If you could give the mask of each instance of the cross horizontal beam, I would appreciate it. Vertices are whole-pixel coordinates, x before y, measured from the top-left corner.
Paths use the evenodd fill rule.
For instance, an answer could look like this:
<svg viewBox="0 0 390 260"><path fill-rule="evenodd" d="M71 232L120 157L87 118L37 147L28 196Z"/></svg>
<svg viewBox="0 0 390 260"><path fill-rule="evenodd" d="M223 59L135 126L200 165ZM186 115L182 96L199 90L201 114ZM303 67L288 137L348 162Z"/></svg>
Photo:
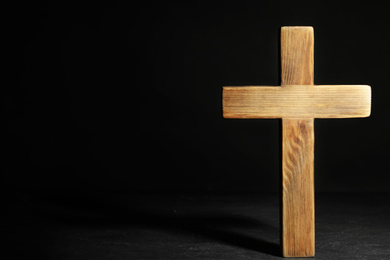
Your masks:
<svg viewBox="0 0 390 260"><path fill-rule="evenodd" d="M223 87L223 114L224 118L357 118L369 116L371 111L371 90L370 86L364 85L285 85L281 87L273 86L259 86Z"/></svg>

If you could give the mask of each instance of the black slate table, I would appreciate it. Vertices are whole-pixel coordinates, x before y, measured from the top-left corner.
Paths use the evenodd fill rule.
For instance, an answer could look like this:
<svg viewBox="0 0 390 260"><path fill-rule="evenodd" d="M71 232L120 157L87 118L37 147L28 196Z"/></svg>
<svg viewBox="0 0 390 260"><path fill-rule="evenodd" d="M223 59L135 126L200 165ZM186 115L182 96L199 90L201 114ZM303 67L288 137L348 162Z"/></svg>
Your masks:
<svg viewBox="0 0 390 260"><path fill-rule="evenodd" d="M133 193L103 192L85 193L73 191L53 191L22 195L20 199L2 205L6 220L2 224L3 254L9 256L4 259L56 259L95 259L234 259L282 259L279 241L279 196L275 193ZM390 259L390 193L317 193L316 198L316 259Z"/></svg>

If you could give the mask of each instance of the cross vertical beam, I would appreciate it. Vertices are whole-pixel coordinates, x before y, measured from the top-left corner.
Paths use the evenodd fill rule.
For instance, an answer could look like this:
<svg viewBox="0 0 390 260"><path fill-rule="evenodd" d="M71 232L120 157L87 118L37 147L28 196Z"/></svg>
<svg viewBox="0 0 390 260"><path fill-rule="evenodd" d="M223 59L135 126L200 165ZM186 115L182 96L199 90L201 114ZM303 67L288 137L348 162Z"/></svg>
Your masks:
<svg viewBox="0 0 390 260"><path fill-rule="evenodd" d="M314 118L282 118L282 198L281 217L282 221L281 232L281 240L283 256L288 257L307 257L314 256L315 252L315 230L314 207ZM282 27L281 32L281 86L292 85L314 85L314 35L312 27Z"/></svg>

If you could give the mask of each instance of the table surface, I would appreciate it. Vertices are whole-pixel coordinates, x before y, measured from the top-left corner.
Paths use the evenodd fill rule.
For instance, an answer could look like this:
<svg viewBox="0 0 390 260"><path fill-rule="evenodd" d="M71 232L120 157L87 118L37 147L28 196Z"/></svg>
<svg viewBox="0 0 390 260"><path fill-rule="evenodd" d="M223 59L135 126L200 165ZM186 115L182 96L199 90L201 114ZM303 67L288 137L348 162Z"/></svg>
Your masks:
<svg viewBox="0 0 390 260"><path fill-rule="evenodd" d="M112 193L106 192L90 194L69 191L60 193L46 192L27 196L17 201L3 206L6 218L2 226L2 236L7 253L13 257L6 259L92 259L96 260L105 259L281 259L279 237L279 195L274 193L137 193ZM316 197L316 259L390 259L390 193L318 193Z"/></svg>

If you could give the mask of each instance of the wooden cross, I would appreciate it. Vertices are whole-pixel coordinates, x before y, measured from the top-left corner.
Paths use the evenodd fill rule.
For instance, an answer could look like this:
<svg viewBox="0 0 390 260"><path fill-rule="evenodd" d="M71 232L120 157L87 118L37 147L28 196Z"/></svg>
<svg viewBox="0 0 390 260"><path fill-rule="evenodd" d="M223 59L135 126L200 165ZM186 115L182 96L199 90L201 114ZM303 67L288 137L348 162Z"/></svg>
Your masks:
<svg viewBox="0 0 390 260"><path fill-rule="evenodd" d="M257 86L223 87L223 118L282 118L282 195L281 216L282 220L281 233L281 242L284 257L313 257L315 253L314 186L314 118L349 118L366 117L370 115L371 105L371 87L366 85L314 85L314 33L312 27L281 27L281 86Z"/></svg>

